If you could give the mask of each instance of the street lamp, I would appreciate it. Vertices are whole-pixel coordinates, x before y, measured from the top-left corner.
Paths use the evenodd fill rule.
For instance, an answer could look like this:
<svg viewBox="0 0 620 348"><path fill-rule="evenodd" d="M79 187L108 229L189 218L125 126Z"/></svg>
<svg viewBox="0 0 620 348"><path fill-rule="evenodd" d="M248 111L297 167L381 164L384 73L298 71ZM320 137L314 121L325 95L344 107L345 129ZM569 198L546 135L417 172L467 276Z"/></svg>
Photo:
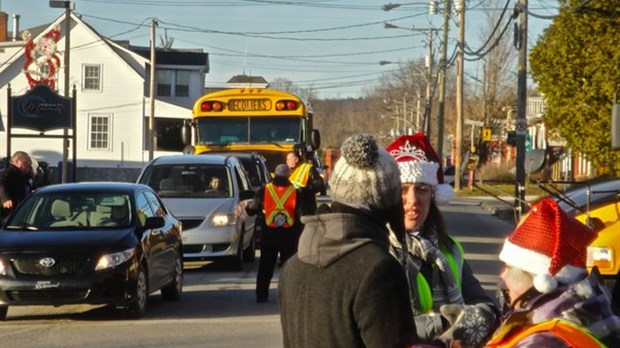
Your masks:
<svg viewBox="0 0 620 348"><path fill-rule="evenodd" d="M70 22L71 12L74 8L72 1L63 1L51 0L48 5L52 8L64 8L65 10L64 28L65 34L64 70L64 96L69 98L70 72ZM68 148L68 128L63 128L63 147L62 155L63 157L62 164L61 183L67 183L67 170ZM75 148L75 143L73 145ZM74 167L75 169L75 162Z"/></svg>
<svg viewBox="0 0 620 348"><path fill-rule="evenodd" d="M425 126L424 128L427 135L429 138L431 135L431 120L432 94L431 89L432 85L431 83L433 75L433 53L432 49L433 37L433 32L438 31L438 29L432 28L417 28L413 26L409 28L397 26L387 22L383 23L384 28L389 29L401 29L426 33L428 40L429 52L426 59L427 74L426 95L426 100L424 116Z"/></svg>

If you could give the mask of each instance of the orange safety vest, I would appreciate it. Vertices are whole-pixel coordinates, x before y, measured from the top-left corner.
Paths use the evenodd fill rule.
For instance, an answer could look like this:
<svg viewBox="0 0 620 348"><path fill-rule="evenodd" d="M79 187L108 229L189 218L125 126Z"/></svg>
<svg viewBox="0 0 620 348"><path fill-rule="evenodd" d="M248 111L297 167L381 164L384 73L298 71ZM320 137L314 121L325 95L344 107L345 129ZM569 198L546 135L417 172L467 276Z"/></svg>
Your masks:
<svg viewBox="0 0 620 348"><path fill-rule="evenodd" d="M541 332L549 332L561 339L572 347L580 348L605 347L602 343L587 330L573 323L559 319L555 319L533 325L528 325L524 326L515 333L505 332L510 330L504 330L500 329L491 339L485 347L512 347L530 335Z"/></svg>
<svg viewBox="0 0 620 348"><path fill-rule="evenodd" d="M298 188L302 188L306 187L308 181L309 175L312 165L308 163L303 163L295 168L295 170L290 174L289 181Z"/></svg>
<svg viewBox="0 0 620 348"><path fill-rule="evenodd" d="M264 213L266 225L273 228L280 227L289 228L294 224L295 220L296 191L294 185L284 186L277 186L270 183L265 186L264 199Z"/></svg>

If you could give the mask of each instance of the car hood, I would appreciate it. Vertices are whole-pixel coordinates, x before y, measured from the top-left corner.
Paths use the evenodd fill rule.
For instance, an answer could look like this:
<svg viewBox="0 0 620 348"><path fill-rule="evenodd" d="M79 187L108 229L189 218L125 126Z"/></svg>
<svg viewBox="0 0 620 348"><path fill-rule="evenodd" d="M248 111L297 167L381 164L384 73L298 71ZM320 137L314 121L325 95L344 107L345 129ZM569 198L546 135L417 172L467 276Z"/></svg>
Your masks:
<svg viewBox="0 0 620 348"><path fill-rule="evenodd" d="M63 230L17 231L4 229L0 231L0 250L4 251L27 250L51 250L61 248L65 250L70 251L72 247L79 247L83 249L88 249L95 247L100 249L108 247L121 246L131 246L137 244L137 239L132 229L114 230Z"/></svg>
<svg viewBox="0 0 620 348"><path fill-rule="evenodd" d="M162 198L163 203L172 213L175 217L182 219L197 218L202 219L216 213L233 213L238 204L238 200L234 198L213 198L207 199L185 198Z"/></svg>

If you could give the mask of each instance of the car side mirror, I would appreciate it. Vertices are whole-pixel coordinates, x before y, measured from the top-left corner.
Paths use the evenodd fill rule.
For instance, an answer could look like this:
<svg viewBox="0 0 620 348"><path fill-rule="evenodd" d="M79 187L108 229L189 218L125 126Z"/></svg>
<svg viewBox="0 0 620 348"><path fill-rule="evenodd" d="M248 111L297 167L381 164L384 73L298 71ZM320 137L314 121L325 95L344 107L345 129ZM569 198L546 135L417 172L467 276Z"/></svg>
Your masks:
<svg viewBox="0 0 620 348"><path fill-rule="evenodd" d="M599 218L595 217L591 217L586 220L586 225L592 229L593 231L598 232L604 228L605 228L605 223Z"/></svg>
<svg viewBox="0 0 620 348"><path fill-rule="evenodd" d="M255 194L255 192L251 190L242 190L240 193L240 200L249 200L254 198Z"/></svg>
<svg viewBox="0 0 620 348"><path fill-rule="evenodd" d="M165 219L162 217L157 216L155 217L148 217L145 222L144 227L144 229L154 229L163 227L165 224Z"/></svg>

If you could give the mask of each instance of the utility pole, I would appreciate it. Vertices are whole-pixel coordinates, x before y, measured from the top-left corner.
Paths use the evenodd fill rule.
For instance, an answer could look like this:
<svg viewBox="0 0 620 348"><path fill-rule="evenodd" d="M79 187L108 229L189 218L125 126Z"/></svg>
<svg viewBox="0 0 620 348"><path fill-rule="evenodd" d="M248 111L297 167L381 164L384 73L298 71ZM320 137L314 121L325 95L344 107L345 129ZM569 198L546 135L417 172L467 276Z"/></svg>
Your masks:
<svg viewBox="0 0 620 348"><path fill-rule="evenodd" d="M528 0L519 0L519 19L518 42L519 46L517 74L517 110L515 123L516 135L516 172L517 186L515 189L515 201L514 205L518 208L517 212L519 217L524 213L525 205L525 136L527 132L526 107L527 91L527 24L528 18L527 16Z"/></svg>
<svg viewBox="0 0 620 348"><path fill-rule="evenodd" d="M443 22L442 43L440 57L439 80L439 87L438 104L439 108L438 112L437 129L437 136L438 140L437 147L437 152L443 165L443 151L444 129L445 96L445 89L447 62L447 45L451 4L451 0L444 0Z"/></svg>
<svg viewBox="0 0 620 348"><path fill-rule="evenodd" d="M151 34L150 57L150 85L149 90L150 106L149 129L149 160L153 160L154 156L155 144L155 82L156 78L155 74L156 54L155 37L155 33L156 27L158 23L154 18L151 24Z"/></svg>
<svg viewBox="0 0 620 348"><path fill-rule="evenodd" d="M465 8L464 0L460 0L455 3L459 19L459 30L458 39L457 60L456 103L456 109L457 115L455 137L456 144L455 163L455 190L460 192L461 188L462 159L463 123L463 90L464 58L464 50Z"/></svg>
<svg viewBox="0 0 620 348"><path fill-rule="evenodd" d="M50 1L48 5L52 8L65 8L64 24L65 38L64 65L64 97L70 97L70 34L71 30L70 25L71 20L72 2L70 1ZM67 183L67 174L69 138L68 129L64 127L63 131L62 148L61 183ZM75 162L73 167L75 168ZM74 176L77 173L73 173ZM75 148L75 143L73 145Z"/></svg>
<svg viewBox="0 0 620 348"><path fill-rule="evenodd" d="M427 72L426 95L425 120L426 134L429 139L431 138L431 128L432 120L431 122L432 90L433 66L433 53L432 49L433 37L433 31L437 29L430 28L428 31L428 41L429 52L426 61Z"/></svg>

